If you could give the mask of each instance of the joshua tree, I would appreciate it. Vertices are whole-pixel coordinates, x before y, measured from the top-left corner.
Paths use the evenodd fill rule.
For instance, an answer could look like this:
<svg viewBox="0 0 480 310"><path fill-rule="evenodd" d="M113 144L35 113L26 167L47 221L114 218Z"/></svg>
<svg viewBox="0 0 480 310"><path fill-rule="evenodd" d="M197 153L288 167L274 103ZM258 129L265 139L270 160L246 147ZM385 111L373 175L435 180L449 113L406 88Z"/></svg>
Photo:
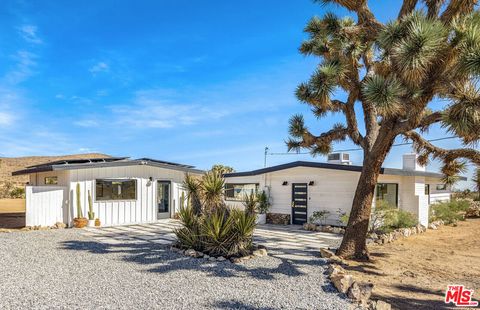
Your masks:
<svg viewBox="0 0 480 310"><path fill-rule="evenodd" d="M474 184L474 188L477 193L479 202L480 200L480 167L477 167L475 173L473 180Z"/></svg>
<svg viewBox="0 0 480 310"><path fill-rule="evenodd" d="M410 139L419 155L419 162L424 165L432 158L444 162L442 171L448 178L456 175L467 159L479 165L480 153L474 148L480 137L480 91L477 83L480 72L480 14L475 8L477 0L404 0L397 18L385 24L376 19L365 0L315 0L324 4L333 3L344 7L357 17L340 18L332 14L327 14L321 18L313 17L304 30L310 37L301 44L300 52L305 55L312 55L320 58L320 63L308 81L298 86L296 94L299 100L311 106L313 113L318 117L324 117L330 112L345 115L345 124L335 124L331 130L317 135L310 132L301 115L292 116L290 123L289 150L309 149L313 155L330 153L333 142L350 139L363 150L363 167L355 194L346 232L338 253L341 257L368 258L366 242L374 190L381 167L396 138ZM435 123L461 139L463 146L458 149L443 149L426 140L423 134Z"/></svg>
<svg viewBox="0 0 480 310"><path fill-rule="evenodd" d="M211 171L217 172L221 174L222 175L226 173L232 173L236 171L232 168L232 167L220 164L216 164L212 166Z"/></svg>

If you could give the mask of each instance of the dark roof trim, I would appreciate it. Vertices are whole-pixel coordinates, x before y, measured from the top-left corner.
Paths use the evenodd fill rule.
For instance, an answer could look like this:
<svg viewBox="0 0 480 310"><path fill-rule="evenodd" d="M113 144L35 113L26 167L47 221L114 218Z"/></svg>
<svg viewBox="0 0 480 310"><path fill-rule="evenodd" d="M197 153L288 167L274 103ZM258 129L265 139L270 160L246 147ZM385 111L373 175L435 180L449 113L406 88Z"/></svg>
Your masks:
<svg viewBox="0 0 480 310"><path fill-rule="evenodd" d="M12 172L13 176L29 174L41 172L52 171L73 170L80 169L97 168L116 167L140 165L144 165L161 168L186 172L190 173L201 174L205 172L199 169L194 169L192 166L176 164L155 160L145 158L133 160L125 160L125 158L120 158L113 161L96 162L74 163L65 163L55 164L48 163L35 166L23 170Z"/></svg>
<svg viewBox="0 0 480 310"><path fill-rule="evenodd" d="M301 161L297 161L289 163L260 169L251 171L244 172L230 173L224 174L224 177L234 177L251 176L273 172L297 167L304 167L317 168L346 171L362 172L362 166L348 165L335 164L315 162ZM441 178L444 176L441 174L432 172L416 171L410 171L401 169L389 168L381 168L380 174L390 175L411 176L420 176L436 178ZM465 177L460 177L460 180L466 181L468 179Z"/></svg>

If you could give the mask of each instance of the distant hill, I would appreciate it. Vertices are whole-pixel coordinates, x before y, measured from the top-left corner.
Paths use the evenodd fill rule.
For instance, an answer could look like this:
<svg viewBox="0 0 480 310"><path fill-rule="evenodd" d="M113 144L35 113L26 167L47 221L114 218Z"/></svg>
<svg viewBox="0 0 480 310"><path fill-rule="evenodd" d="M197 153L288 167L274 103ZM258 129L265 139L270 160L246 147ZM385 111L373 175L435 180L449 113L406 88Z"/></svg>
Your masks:
<svg viewBox="0 0 480 310"><path fill-rule="evenodd" d="M13 171L21 170L26 168L26 167L59 160L70 159L97 158L101 158L112 157L109 155L98 153L90 153L86 154L78 154L58 156L42 156L20 157L9 158L5 157L0 157L0 183L8 182L12 182L16 186L23 186L28 180L28 175L14 176L11 175Z"/></svg>

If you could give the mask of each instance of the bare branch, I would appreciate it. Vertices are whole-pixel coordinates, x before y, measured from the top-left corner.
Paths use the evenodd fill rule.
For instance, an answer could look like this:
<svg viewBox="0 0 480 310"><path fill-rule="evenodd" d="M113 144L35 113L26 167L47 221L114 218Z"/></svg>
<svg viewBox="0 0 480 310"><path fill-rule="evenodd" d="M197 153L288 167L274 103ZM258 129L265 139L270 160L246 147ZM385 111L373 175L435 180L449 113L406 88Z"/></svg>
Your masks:
<svg viewBox="0 0 480 310"><path fill-rule="evenodd" d="M475 6L478 1L479 0L451 0L449 4L441 16L440 19L446 24L450 23L454 18L461 15L465 15L473 11Z"/></svg>
<svg viewBox="0 0 480 310"><path fill-rule="evenodd" d="M405 137L413 141L416 149L425 153L432 154L436 158L440 158L446 163L453 161L460 158L467 159L480 166L480 152L474 149L470 148L453 149L449 150L438 147L434 145L430 142L421 137L419 133L412 131L410 131L403 134Z"/></svg>
<svg viewBox="0 0 480 310"><path fill-rule="evenodd" d="M430 18L433 18L438 16L439 12L441 7L445 1L446 0L425 0L428 10L427 16Z"/></svg>
<svg viewBox="0 0 480 310"><path fill-rule="evenodd" d="M398 19L400 19L405 16L409 14L414 10L418 0L404 0L400 11L398 17Z"/></svg>

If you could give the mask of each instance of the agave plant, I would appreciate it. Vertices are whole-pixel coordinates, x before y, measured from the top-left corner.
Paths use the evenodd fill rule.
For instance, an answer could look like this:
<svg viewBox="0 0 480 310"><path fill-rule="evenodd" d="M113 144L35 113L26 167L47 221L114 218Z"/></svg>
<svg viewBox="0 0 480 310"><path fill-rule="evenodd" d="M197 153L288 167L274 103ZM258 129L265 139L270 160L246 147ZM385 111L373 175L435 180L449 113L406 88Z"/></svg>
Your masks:
<svg viewBox="0 0 480 310"><path fill-rule="evenodd" d="M182 227L174 230L178 240L179 245L184 248L192 248L199 251L203 251L203 246L200 233L200 219L195 213L192 206L185 207L181 207L179 213L178 212L179 219L182 223Z"/></svg>

